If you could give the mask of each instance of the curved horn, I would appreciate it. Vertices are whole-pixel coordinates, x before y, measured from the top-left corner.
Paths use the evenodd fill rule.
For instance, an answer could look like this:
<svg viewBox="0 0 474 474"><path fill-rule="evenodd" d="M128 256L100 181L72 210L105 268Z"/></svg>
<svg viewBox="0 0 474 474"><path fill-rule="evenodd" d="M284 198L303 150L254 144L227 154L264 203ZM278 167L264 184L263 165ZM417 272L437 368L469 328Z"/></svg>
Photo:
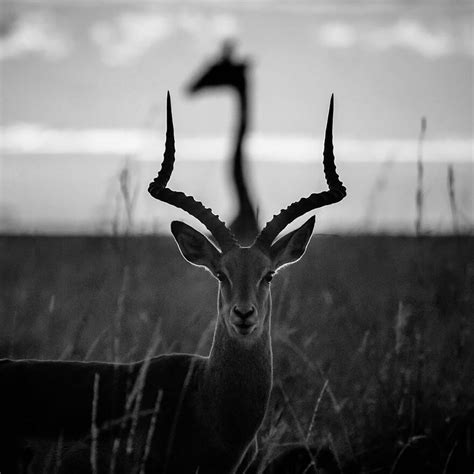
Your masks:
<svg viewBox="0 0 474 474"><path fill-rule="evenodd" d="M217 215L213 214L211 209L205 207L202 203L195 200L192 196L188 196L182 192L173 191L167 187L174 166L175 156L174 133L170 95L168 91L167 98L167 125L164 158L158 175L149 186L148 191L154 198L182 209L200 221L210 232L217 242L223 253L238 245L233 235Z"/></svg>
<svg viewBox="0 0 474 474"><path fill-rule="evenodd" d="M340 180L336 170L334 153L333 152L332 132L333 120L334 96L332 93L331 97L325 135L323 158L324 171L326 180L329 190L318 193L314 193L307 197L293 203L285 209L282 210L269 221L256 239L256 244L268 248L283 229L297 218L314 209L338 202L346 196L346 189Z"/></svg>

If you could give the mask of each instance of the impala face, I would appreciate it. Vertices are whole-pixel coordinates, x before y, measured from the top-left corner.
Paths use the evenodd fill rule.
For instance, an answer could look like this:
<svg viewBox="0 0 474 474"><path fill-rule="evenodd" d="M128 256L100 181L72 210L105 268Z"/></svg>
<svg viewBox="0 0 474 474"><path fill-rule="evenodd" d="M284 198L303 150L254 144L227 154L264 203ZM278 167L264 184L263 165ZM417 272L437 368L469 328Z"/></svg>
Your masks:
<svg viewBox="0 0 474 474"><path fill-rule="evenodd" d="M203 235L186 224L176 221L172 223L171 229L184 258L194 265L203 266L209 270L219 281L219 290L218 307L219 313L230 336L236 338L243 338L251 340L260 336L264 330L271 307L270 284L274 274L280 267L293 263L301 258L305 251L314 227L314 216L299 228L284 237L268 248L262 248L257 244L250 247L244 247L236 246L227 251L222 253Z"/></svg>
<svg viewBox="0 0 474 474"><path fill-rule="evenodd" d="M262 251L253 247L249 248L236 248L221 256L216 276L220 282L218 304L219 312L230 335L235 336L261 336L270 307L270 283L275 272L271 259Z"/></svg>

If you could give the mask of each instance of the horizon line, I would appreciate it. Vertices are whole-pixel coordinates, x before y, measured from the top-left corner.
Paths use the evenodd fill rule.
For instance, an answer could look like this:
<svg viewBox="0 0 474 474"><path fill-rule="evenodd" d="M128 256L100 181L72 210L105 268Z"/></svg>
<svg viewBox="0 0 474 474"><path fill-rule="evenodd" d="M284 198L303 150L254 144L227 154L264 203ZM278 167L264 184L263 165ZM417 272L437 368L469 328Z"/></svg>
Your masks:
<svg viewBox="0 0 474 474"><path fill-rule="evenodd" d="M2 155L101 155L109 158L126 157L135 161L154 161L161 155L164 145L164 138L155 131L137 128L126 128L62 129L46 127L36 124L21 123L0 128L1 143L0 148ZM246 144L246 153L250 161L297 162L305 162L312 161L322 153L324 140L303 134L251 133ZM336 159L340 161L412 162L417 160L419 143L419 138L387 138L359 139L335 136L334 143ZM182 136L176 139L177 154L181 161L219 161L227 159L231 149L231 139L223 135ZM423 142L423 162L473 162L474 138L448 137L426 138Z"/></svg>

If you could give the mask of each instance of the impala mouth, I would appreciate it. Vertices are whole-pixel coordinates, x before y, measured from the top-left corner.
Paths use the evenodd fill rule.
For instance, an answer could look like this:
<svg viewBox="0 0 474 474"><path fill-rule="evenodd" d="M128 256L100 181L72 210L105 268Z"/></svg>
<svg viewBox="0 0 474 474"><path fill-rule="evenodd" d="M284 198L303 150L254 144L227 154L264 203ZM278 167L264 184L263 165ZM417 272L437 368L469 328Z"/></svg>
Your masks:
<svg viewBox="0 0 474 474"><path fill-rule="evenodd" d="M235 324L237 323L232 323L232 326L235 332L240 335L245 336L251 334L256 328L256 324L251 323L249 324L245 323L241 323Z"/></svg>

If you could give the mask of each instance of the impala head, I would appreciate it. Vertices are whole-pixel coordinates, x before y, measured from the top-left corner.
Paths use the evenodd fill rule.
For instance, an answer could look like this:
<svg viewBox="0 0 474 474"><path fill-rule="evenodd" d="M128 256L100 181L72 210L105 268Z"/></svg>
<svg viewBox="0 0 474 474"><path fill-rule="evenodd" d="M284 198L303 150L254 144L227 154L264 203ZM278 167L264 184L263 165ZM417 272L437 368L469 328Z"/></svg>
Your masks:
<svg viewBox="0 0 474 474"><path fill-rule="evenodd" d="M313 231L315 219L313 216L297 229L274 242L276 238L285 227L297 218L314 209L337 202L345 197L346 191L336 172L332 143L333 98L331 98L324 150L324 170L329 190L319 193L315 193L292 204L271 219L265 226L251 246L241 247L231 232L222 221L201 203L183 193L171 190L167 186L174 164L174 133L169 92L167 102L167 127L164 159L158 177L149 185L149 192L155 198L182 209L198 219L209 230L217 245L212 244L208 238L188 225L177 221L172 222L171 230L181 252L185 259L195 265L205 267L219 282L219 314L230 336L252 341L261 334L269 317L271 305L270 292L270 283L274 274L281 268L298 260L303 256Z"/></svg>
<svg viewBox="0 0 474 474"><path fill-rule="evenodd" d="M247 62L243 61L238 61L234 58L233 51L233 44L230 42L225 42L223 46L221 56L215 61L209 64L188 84L187 89L190 94L193 94L207 88L211 88L223 86L229 86L239 88L244 87Z"/></svg>

